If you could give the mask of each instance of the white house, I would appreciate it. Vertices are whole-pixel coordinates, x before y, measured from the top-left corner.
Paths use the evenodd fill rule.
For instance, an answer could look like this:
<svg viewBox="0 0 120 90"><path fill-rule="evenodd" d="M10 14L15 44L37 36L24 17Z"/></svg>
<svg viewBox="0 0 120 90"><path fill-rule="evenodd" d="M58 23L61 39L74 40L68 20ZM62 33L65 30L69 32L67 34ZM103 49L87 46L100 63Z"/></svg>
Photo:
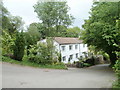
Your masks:
<svg viewBox="0 0 120 90"><path fill-rule="evenodd" d="M78 58L81 56L85 57L84 56L83 52L84 54L85 52L88 53L88 49L87 44L83 44L81 39L80 41L79 38L75 38L65 37L54 37L53 39L53 43L56 48L57 51L61 53L62 61L62 62L67 63L69 62L72 63L75 61L78 61ZM42 40L40 41L42 42L46 42L46 39Z"/></svg>

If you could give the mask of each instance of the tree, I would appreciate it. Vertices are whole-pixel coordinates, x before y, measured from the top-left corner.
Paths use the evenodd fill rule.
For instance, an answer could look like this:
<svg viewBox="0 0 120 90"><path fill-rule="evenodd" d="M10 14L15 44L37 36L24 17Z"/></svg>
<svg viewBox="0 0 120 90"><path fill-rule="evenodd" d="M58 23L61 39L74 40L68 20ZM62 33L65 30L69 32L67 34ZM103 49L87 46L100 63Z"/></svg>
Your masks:
<svg viewBox="0 0 120 90"><path fill-rule="evenodd" d="M67 2L36 2L38 3L34 5L35 12L37 13L38 17L40 20L41 22L42 20L42 25L44 29L44 31L43 31L45 35L46 36L50 37L51 36L56 36L57 32L60 32L61 26L63 26L67 27L72 24L72 22L74 18L69 14L68 13L69 8L67 4L65 3Z"/></svg>
<svg viewBox="0 0 120 90"><path fill-rule="evenodd" d="M39 29L38 26L40 25L38 23L32 23L29 26L27 32L30 35L30 37L28 37L28 38L31 38L32 41L31 43L31 46L32 44L36 44L38 40L40 40L41 34L39 33ZM27 38L27 37L26 38Z"/></svg>
<svg viewBox="0 0 120 90"><path fill-rule="evenodd" d="M0 2L0 7L1 11L0 14L0 18L1 22L0 23L3 25L1 25L3 30L7 30L5 31L9 32L10 36L11 35L17 31L23 30L23 26L24 22L23 22L21 17L19 16L12 16L9 11L5 8L2 2Z"/></svg>
<svg viewBox="0 0 120 90"><path fill-rule="evenodd" d="M16 31L22 31L24 28L23 29L24 21L21 20L23 19L19 16L11 16L8 18L10 18L10 22L11 26L8 28L10 34L15 32Z"/></svg>
<svg viewBox="0 0 120 90"><path fill-rule="evenodd" d="M81 32L81 31L79 27L75 27L71 28L68 28L66 31L66 37L79 37Z"/></svg>
<svg viewBox="0 0 120 90"><path fill-rule="evenodd" d="M118 7L118 3L116 2L112 3L114 2L96 2L98 3L94 3L90 13L91 15L88 20L85 20L85 24L83 26L84 30L82 34L83 34L82 37L85 43L89 44L87 45L91 45L95 46L96 49L102 50L108 54L109 54L110 59L111 63L111 65L114 65L116 60L117 60L117 55L116 57L115 51L120 51L120 48L117 46L120 45L120 28L119 30L116 26L116 21L118 18L118 14L120 14L120 12L116 8L120 8L120 7Z"/></svg>
<svg viewBox="0 0 120 90"><path fill-rule="evenodd" d="M1 8L0 17L0 23L3 25L1 25L3 29L6 29L8 26L10 22L8 17L10 14L8 10L3 6L3 2L0 2L0 10Z"/></svg>
<svg viewBox="0 0 120 90"><path fill-rule="evenodd" d="M27 48L28 49L30 48L30 44L31 45L37 44L37 41L39 41L41 37L41 35L38 28L39 24L37 23L31 23L28 28L27 30L28 31L24 33L25 35L25 40ZM27 50L27 56L29 54L29 50Z"/></svg>
<svg viewBox="0 0 120 90"><path fill-rule="evenodd" d="M22 61L22 59L24 55L25 43L24 35L23 31L21 32L17 32L16 35L15 45L13 51L14 49L14 59L20 61Z"/></svg>

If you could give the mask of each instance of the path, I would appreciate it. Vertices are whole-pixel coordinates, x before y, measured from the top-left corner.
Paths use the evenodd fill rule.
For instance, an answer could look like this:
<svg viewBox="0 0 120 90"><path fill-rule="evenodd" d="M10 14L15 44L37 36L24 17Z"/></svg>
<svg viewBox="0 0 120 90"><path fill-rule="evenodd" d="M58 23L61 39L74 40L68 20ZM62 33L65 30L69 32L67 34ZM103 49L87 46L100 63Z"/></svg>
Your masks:
<svg viewBox="0 0 120 90"><path fill-rule="evenodd" d="M17 65L13 64L3 63L2 67L3 73L3 80L2 85L3 83L3 88L109 88L111 87L114 80L115 80L115 76L113 71L111 71L110 67L109 69L107 64L94 66L87 68L70 68L67 70L62 70L42 69L30 67Z"/></svg>

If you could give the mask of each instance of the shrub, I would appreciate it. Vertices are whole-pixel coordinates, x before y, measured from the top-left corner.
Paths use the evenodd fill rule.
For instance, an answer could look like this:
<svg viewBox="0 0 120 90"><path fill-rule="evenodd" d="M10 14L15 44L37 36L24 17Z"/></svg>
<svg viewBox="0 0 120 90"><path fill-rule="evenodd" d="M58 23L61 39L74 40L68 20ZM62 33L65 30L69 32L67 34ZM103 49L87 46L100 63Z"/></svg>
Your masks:
<svg viewBox="0 0 120 90"><path fill-rule="evenodd" d="M76 62L76 67L79 68L83 68L84 67L83 62L78 62L80 61Z"/></svg>
<svg viewBox="0 0 120 90"><path fill-rule="evenodd" d="M0 41L2 41L2 55L11 54L13 49L14 44L14 40L15 38L10 35L6 30L3 30L2 32L2 36L0 37Z"/></svg>
<svg viewBox="0 0 120 90"><path fill-rule="evenodd" d="M120 88L120 57L116 62L116 63L113 68L114 68L116 73L117 77L118 78L113 87L116 88ZM116 54L118 54L118 56L120 56L120 52Z"/></svg>
<svg viewBox="0 0 120 90"><path fill-rule="evenodd" d="M55 56L57 55L55 51L55 49L53 45L53 43L51 39L46 39L48 40L44 43L39 42L37 45L30 46L32 47L29 49L30 54L29 55L29 60L36 63L41 64L51 64L56 61L58 61L54 59L56 59Z"/></svg>
<svg viewBox="0 0 120 90"><path fill-rule="evenodd" d="M85 67L87 67L91 66L91 65L87 63L83 63L84 68Z"/></svg>
<svg viewBox="0 0 120 90"><path fill-rule="evenodd" d="M116 86L120 88L120 58L118 61L117 59L115 66L114 66L117 77L118 78L116 82L117 82Z"/></svg>
<svg viewBox="0 0 120 90"><path fill-rule="evenodd" d="M22 61L23 56L24 56L25 42L23 32L17 32L16 34L16 38L14 48L13 50L14 54L14 59L20 61Z"/></svg>

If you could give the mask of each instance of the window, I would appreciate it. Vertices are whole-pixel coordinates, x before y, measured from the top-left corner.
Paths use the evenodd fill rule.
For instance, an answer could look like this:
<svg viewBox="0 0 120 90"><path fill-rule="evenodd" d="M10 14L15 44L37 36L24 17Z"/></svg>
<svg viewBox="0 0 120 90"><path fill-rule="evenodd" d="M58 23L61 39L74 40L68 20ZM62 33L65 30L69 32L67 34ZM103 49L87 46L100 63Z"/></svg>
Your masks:
<svg viewBox="0 0 120 90"><path fill-rule="evenodd" d="M62 59L63 59L64 62L66 59L65 55Z"/></svg>
<svg viewBox="0 0 120 90"><path fill-rule="evenodd" d="M83 47L85 47L85 44L83 44Z"/></svg>
<svg viewBox="0 0 120 90"><path fill-rule="evenodd" d="M75 49L79 48L78 47L78 45L75 45Z"/></svg>
<svg viewBox="0 0 120 90"><path fill-rule="evenodd" d="M65 46L62 46L62 51L65 51Z"/></svg>
<svg viewBox="0 0 120 90"><path fill-rule="evenodd" d="M70 60L74 59L73 58L73 55L70 55Z"/></svg>
<svg viewBox="0 0 120 90"><path fill-rule="evenodd" d="M78 53L76 53L76 58L78 58Z"/></svg>
<svg viewBox="0 0 120 90"><path fill-rule="evenodd" d="M72 50L72 45L69 45L69 50Z"/></svg>

